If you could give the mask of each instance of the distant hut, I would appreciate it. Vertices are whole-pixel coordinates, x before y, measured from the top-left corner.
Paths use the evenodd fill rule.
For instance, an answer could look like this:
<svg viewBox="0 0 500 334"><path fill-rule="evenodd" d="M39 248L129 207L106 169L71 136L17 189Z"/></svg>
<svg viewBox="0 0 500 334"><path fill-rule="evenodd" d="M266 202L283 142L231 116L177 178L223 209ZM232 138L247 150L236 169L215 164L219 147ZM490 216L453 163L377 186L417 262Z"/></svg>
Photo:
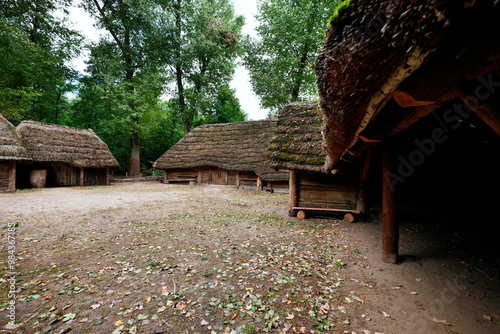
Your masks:
<svg viewBox="0 0 500 334"><path fill-rule="evenodd" d="M324 134L327 157L324 168L326 172L336 169L338 165L362 155L380 144L382 152L380 163L383 216L383 261L394 263L398 261L398 216L404 196L421 196L420 211L434 205L441 215L460 210L461 217L467 209L476 220L479 212L497 212L489 209L496 205L499 196L492 196L481 187L496 189L498 184L497 156L500 127L500 68L500 4L491 0L455 1L413 0L409 1L377 0L350 0L344 2L330 18L325 40L316 62L316 70L320 102L325 122ZM445 202L449 202L451 210L446 210ZM417 203L406 200L407 205ZM496 221L492 216L487 221Z"/></svg>
<svg viewBox="0 0 500 334"><path fill-rule="evenodd" d="M15 127L6 119L0 114L0 192L11 192L16 190L16 182L17 162L27 162L31 161L31 157L18 136Z"/></svg>
<svg viewBox="0 0 500 334"><path fill-rule="evenodd" d="M288 173L278 172L267 166L266 151L272 137L277 120L262 120L219 124L203 125L194 129L160 157L154 164L155 168L165 170L164 183L195 183L242 186L243 187L254 186L260 189L266 188L270 190L288 188Z"/></svg>
<svg viewBox="0 0 500 334"><path fill-rule="evenodd" d="M356 214L365 213L364 195L360 190L360 182L366 180L366 175L360 177L360 158L345 168L335 169L335 174L322 172L322 168L325 163L326 154L324 148L324 141L322 133L323 123L321 109L318 103L309 103L295 102L287 105L279 113L277 127L268 152L271 167L280 170L290 170L289 209L289 215L304 218L306 214L326 214L339 213L344 215L346 220L352 222Z"/></svg>
<svg viewBox="0 0 500 334"><path fill-rule="evenodd" d="M18 125L17 130L25 146L33 159L33 163L22 170L17 180L23 180L26 186L76 186L109 185L109 174L110 168L119 168L119 164L113 156L107 146L93 131L31 121L23 121ZM30 180L30 185L27 184L26 180Z"/></svg>

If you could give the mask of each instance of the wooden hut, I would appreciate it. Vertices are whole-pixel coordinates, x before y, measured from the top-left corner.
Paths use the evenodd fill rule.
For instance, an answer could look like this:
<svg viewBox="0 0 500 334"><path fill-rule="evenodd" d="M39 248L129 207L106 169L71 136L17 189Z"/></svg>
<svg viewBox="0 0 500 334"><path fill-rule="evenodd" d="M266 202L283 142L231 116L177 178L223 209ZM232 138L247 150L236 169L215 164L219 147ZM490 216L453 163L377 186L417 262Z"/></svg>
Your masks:
<svg viewBox="0 0 500 334"><path fill-rule="evenodd" d="M90 129L86 130L69 127L23 120L17 127L17 131L26 148L33 158L33 163L20 171L18 178L19 182L24 182L24 186L38 187L49 186L76 186L109 185L109 176L110 168L119 168L119 164L113 156L105 143Z"/></svg>
<svg viewBox="0 0 500 334"><path fill-rule="evenodd" d="M479 145L489 145L487 150L477 149L475 154L462 159L465 169L460 171L447 195L460 191L457 180L463 185L469 179L482 177L482 184L497 184L497 173L487 174L488 166L495 163L487 159L499 148L493 145L500 133L500 112L499 106L500 78L498 67L500 63L500 7L497 1L414 0L405 2L389 0L351 0L343 3L330 19L325 41L316 61L318 89L325 122L324 133L327 157L324 172L330 172L343 162L350 161L381 144L382 152L380 168L382 173L383 261L395 263L398 257L398 213L395 196L413 176L418 175L418 170L434 153L439 154L439 147L452 142L452 137L457 137L468 128L482 128L475 136L484 136ZM471 201L483 192L471 194L463 193ZM440 190L436 182L428 187L435 192ZM464 149L460 147L455 150L464 156ZM465 125L470 119L474 119L474 124ZM457 166L453 164L449 170L454 171ZM427 200L426 205L433 205L432 201ZM477 154L486 151L490 154ZM467 205L457 209L465 209Z"/></svg>
<svg viewBox="0 0 500 334"><path fill-rule="evenodd" d="M0 114L0 192L11 192L16 190L16 175L18 162L27 162L31 161L31 157L18 136L15 127L6 119Z"/></svg>
<svg viewBox="0 0 500 334"><path fill-rule="evenodd" d="M343 214L346 221L352 222L357 214L365 214L364 193L359 189L364 189L363 183L366 179L366 174L360 176L360 158L350 164L337 169L332 173L325 173L322 169L325 163L326 156L322 132L323 124L321 109L317 102L311 103L294 102L287 105L280 111L276 130L268 151L270 166L278 170L285 170L290 171L289 193L289 215L304 218L306 214Z"/></svg>
<svg viewBox="0 0 500 334"><path fill-rule="evenodd" d="M164 183L176 183L232 185L240 187L253 187L270 190L288 188L288 173L275 171L267 165L266 152L276 126L276 120L262 120L219 124L203 125L194 129L160 157L154 164L155 168L165 170Z"/></svg>

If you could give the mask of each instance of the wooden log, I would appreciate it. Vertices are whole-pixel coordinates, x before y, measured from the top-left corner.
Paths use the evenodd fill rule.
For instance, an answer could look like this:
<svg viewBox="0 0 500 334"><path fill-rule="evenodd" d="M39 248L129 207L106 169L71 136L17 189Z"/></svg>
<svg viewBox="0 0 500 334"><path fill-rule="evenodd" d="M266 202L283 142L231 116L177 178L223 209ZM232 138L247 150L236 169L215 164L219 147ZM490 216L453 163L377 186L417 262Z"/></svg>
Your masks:
<svg viewBox="0 0 500 334"><path fill-rule="evenodd" d="M297 214L297 218L301 219L301 220L306 218L306 215L305 211L300 210Z"/></svg>
<svg viewBox="0 0 500 334"><path fill-rule="evenodd" d="M238 171L236 171L236 187L239 188L241 183L240 178L240 172Z"/></svg>
<svg viewBox="0 0 500 334"><path fill-rule="evenodd" d="M353 214L351 213L346 213L344 216L344 221L346 221L348 223L353 223L355 220L355 218Z"/></svg>
<svg viewBox="0 0 500 334"><path fill-rule="evenodd" d="M391 183L390 173L394 173L393 164L393 144L387 141L383 146L382 166L383 176L383 209L382 213L383 223L382 252L382 261L386 263L396 264L398 261L399 235L399 230L397 212L397 207L395 198L393 185Z"/></svg>
<svg viewBox="0 0 500 334"><path fill-rule="evenodd" d="M16 190L16 171L17 165L15 161L10 164L9 169L8 184L7 191L11 192Z"/></svg>
<svg viewBox="0 0 500 334"><path fill-rule="evenodd" d="M110 185L110 169L108 166L106 169L106 181L105 179L106 185Z"/></svg>
<svg viewBox="0 0 500 334"><path fill-rule="evenodd" d="M403 108L413 107L420 106L430 105L436 103L433 101L417 101L416 99L406 92L401 90L394 90L393 95L394 99L399 106Z"/></svg>
<svg viewBox="0 0 500 334"><path fill-rule="evenodd" d="M290 170L289 181L289 211L288 213L290 217L295 216L295 214L293 208L297 206L298 206L299 198L298 199L299 191L299 179L298 181L299 176L298 172L294 170Z"/></svg>
<svg viewBox="0 0 500 334"><path fill-rule="evenodd" d="M202 183L202 172L201 168L199 169L198 170L197 183L200 184Z"/></svg>
<svg viewBox="0 0 500 334"><path fill-rule="evenodd" d="M84 172L84 168L82 167L80 167L80 175L79 186L82 187L84 186L84 177L85 173Z"/></svg>

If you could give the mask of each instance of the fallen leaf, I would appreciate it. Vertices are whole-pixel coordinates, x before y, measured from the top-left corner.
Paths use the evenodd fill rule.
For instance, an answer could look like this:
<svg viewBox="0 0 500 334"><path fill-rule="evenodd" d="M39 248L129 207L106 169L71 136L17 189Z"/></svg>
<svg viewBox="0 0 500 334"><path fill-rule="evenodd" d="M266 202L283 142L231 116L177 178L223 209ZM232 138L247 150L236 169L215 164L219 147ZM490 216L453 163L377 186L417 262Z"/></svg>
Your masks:
<svg viewBox="0 0 500 334"><path fill-rule="evenodd" d="M65 322L71 320L75 318L76 314L72 313L67 313L69 314L65 314L63 317L62 321Z"/></svg>
<svg viewBox="0 0 500 334"><path fill-rule="evenodd" d="M119 320L115 322L115 326L119 326L123 325L123 321Z"/></svg>
<svg viewBox="0 0 500 334"><path fill-rule="evenodd" d="M102 305L98 304L93 304L92 306L91 304L91 309L95 309L94 310L100 307Z"/></svg>

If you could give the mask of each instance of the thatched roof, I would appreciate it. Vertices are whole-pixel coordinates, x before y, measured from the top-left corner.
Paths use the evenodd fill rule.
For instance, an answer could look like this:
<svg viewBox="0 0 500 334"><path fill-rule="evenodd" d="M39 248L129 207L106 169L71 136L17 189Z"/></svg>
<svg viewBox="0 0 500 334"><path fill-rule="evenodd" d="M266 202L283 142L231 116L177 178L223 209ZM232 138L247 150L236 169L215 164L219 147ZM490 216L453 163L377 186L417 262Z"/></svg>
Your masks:
<svg viewBox="0 0 500 334"><path fill-rule="evenodd" d="M324 150L322 129L323 123L321 108L317 102L310 103L294 102L285 106L280 112L278 117L278 121L274 136L269 147L268 154L271 167L278 169L309 171L319 172L324 164L326 154Z"/></svg>
<svg viewBox="0 0 500 334"><path fill-rule="evenodd" d="M482 62L499 55L500 21L500 5L498 1L484 0L438 0L347 0L331 18L324 45L318 56L316 64L317 80L321 106L325 116L325 141L328 157L325 170L331 169L347 154L359 155L369 147L370 141L378 141L406 128L454 97L454 89L472 74L485 75L486 71L478 72ZM401 98L395 104L393 96Z"/></svg>
<svg viewBox="0 0 500 334"><path fill-rule="evenodd" d="M18 136L15 127L6 119L0 114L0 160L14 160L18 161L25 160L31 160L31 157Z"/></svg>
<svg viewBox="0 0 500 334"><path fill-rule="evenodd" d="M229 170L252 171L264 180L288 180L288 173L278 172L267 166L266 152L278 120L269 120L240 122L221 124L202 125L194 129L160 157L155 163L154 167L160 169L185 168L192 168L202 166L213 166Z"/></svg>
<svg viewBox="0 0 500 334"><path fill-rule="evenodd" d="M30 153L34 162L64 162L78 167L95 168L101 168L106 167L115 168L119 168L119 164L113 156L107 146L91 129L87 130L63 126L42 123L31 121L23 121L17 126L17 130L23 142Z"/></svg>

